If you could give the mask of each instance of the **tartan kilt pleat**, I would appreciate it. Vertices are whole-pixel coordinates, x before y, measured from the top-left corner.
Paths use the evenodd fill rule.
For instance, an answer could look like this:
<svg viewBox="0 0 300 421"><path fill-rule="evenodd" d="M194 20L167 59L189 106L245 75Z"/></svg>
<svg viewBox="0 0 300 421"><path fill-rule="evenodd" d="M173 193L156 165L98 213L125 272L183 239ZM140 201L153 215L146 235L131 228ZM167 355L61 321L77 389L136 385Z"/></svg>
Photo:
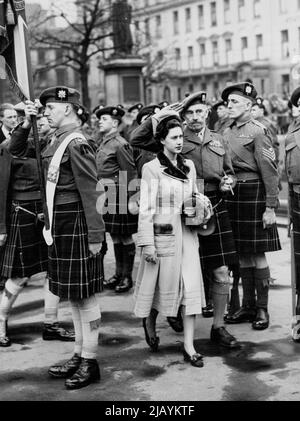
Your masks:
<svg viewBox="0 0 300 421"><path fill-rule="evenodd" d="M259 254L267 252L272 252L281 250L281 246L278 233L277 225L275 224L272 228L264 229L262 220L266 205L266 195L265 188L261 180L249 180L247 181L239 181L234 191L235 195L227 199L227 203L237 250L241 254Z"/></svg>
<svg viewBox="0 0 300 421"><path fill-rule="evenodd" d="M129 212L128 207L128 203L121 203L119 198L119 194L120 186L116 184L116 190L115 203L111 204L113 206L108 206L108 199L106 199L105 205L107 212L103 213L103 219L105 223L105 230L111 234L116 235L131 235L137 233L138 227L138 215L133 215ZM127 192L127 186L123 186L126 190Z"/></svg>
<svg viewBox="0 0 300 421"><path fill-rule="evenodd" d="M30 277L35 274L48 271L48 263L47 246L44 240L42 232L43 228L43 223L37 219L34 215L28 213L21 209L16 208L18 205L25 209L36 214L42 213L42 205L41 201L13 201L9 214L8 225L8 235L6 244L1 251L1 275L4 279L11 278L19 278Z"/></svg>
<svg viewBox="0 0 300 421"><path fill-rule="evenodd" d="M212 235L205 237L199 236L199 249L201 265L203 270L213 270L223 266L229 266L237 263L238 261L233 233L226 204L224 200L220 201L222 197L216 192L207 192L206 195L210 200L213 206L216 206L214 212L216 219L216 227L215 231Z"/></svg>
<svg viewBox="0 0 300 421"><path fill-rule="evenodd" d="M83 208L81 202L75 202L66 204L56 205L54 209L52 233L53 235L53 243L49 248L49 287L51 292L61 298L72 299L81 299L90 297L90 296L103 290L103 267L101 255L93 256L90 255L88 244L88 231Z"/></svg>

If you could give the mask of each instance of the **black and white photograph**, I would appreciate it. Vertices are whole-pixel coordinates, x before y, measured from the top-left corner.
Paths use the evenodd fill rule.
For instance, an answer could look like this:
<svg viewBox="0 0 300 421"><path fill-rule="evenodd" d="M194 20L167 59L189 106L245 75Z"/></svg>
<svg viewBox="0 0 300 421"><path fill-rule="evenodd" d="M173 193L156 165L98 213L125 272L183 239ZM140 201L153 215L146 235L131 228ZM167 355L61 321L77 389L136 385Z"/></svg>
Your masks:
<svg viewBox="0 0 300 421"><path fill-rule="evenodd" d="M300 0L0 0L0 402L91 402L100 404L98 416L118 416L131 418L203 417L203 402L299 402L300 391Z"/></svg>

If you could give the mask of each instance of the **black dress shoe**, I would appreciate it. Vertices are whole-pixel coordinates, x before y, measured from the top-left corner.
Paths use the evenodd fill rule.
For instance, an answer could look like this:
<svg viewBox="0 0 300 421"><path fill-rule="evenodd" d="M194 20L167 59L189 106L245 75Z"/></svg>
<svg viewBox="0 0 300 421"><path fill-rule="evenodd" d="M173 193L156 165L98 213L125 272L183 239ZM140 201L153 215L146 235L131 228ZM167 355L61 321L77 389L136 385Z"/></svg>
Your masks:
<svg viewBox="0 0 300 421"><path fill-rule="evenodd" d="M78 354L74 354L72 358L61 365L52 366L48 371L48 372L51 377L58 378L67 378L72 376L78 369L81 363L82 359Z"/></svg>
<svg viewBox="0 0 300 421"><path fill-rule="evenodd" d="M7 336L4 336L0 337L0 347L7 347L11 346L11 342L9 338Z"/></svg>
<svg viewBox="0 0 300 421"><path fill-rule="evenodd" d="M214 311L213 306L212 304L208 304L206 307L202 308L202 316L205 318L213 318L214 316Z"/></svg>
<svg viewBox="0 0 300 421"><path fill-rule="evenodd" d="M51 340L70 341L75 341L75 335L74 331L68 331L58 326L60 325L56 322L57 323L49 324L44 324L43 332L42 334L43 340Z"/></svg>
<svg viewBox="0 0 300 421"><path fill-rule="evenodd" d="M67 389L79 389L84 387L92 383L100 380L100 372L98 364L96 359L88 359L82 358L81 364L78 369L73 375L73 376L69 378L65 381L65 385Z"/></svg>
<svg viewBox="0 0 300 421"><path fill-rule="evenodd" d="M178 312L177 317L167 317L167 320L171 328L177 333L182 333L184 329L182 316L181 311L181 309L179 309Z"/></svg>
<svg viewBox="0 0 300 421"><path fill-rule="evenodd" d="M183 351L184 361L188 362L193 366L198 368L202 368L204 366L203 357L201 354L197 353L196 353L191 356L183 349Z"/></svg>
<svg viewBox="0 0 300 421"><path fill-rule="evenodd" d="M255 330L264 330L268 328L269 326L270 317L266 309L260 308L258 308L256 317L252 324L252 328Z"/></svg>
<svg viewBox="0 0 300 421"><path fill-rule="evenodd" d="M103 283L104 288L114 290L117 285L121 282L122 278L121 276L115 274L110 278L108 280L104 280Z"/></svg>
<svg viewBox="0 0 300 421"><path fill-rule="evenodd" d="M256 314L256 309L251 307L241 307L237 312L232 315L227 314L224 318L224 319L227 324L237 324L241 323L252 322L255 320Z"/></svg>
<svg viewBox="0 0 300 421"><path fill-rule="evenodd" d="M124 277L121 281L115 288L115 292L118 293L124 293L130 290L133 286L133 282L131 277Z"/></svg>
<svg viewBox="0 0 300 421"><path fill-rule="evenodd" d="M225 328L226 327L214 328L212 325L210 337L212 342L214 342L221 346L228 348L232 348L231 349L239 347L239 345L235 337L230 334L229 333Z"/></svg>
<svg viewBox="0 0 300 421"><path fill-rule="evenodd" d="M147 318L143 318L142 323L143 321L143 326L145 335L145 339L152 352L158 352L158 350L160 339L155 334L155 337L150 337L150 336L147 329L146 322Z"/></svg>

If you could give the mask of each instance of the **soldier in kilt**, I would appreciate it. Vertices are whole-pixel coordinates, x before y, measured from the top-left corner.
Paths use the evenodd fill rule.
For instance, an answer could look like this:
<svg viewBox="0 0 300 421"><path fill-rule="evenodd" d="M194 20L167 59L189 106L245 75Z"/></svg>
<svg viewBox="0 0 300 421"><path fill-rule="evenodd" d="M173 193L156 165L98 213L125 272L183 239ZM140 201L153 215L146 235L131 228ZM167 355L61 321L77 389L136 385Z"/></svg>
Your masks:
<svg viewBox="0 0 300 421"><path fill-rule="evenodd" d="M290 128L285 141L285 169L289 185L289 196L290 216L293 226L293 236L294 250L293 250L295 261L295 278L297 301L295 310L297 321L300 319L300 118L296 118L294 123ZM293 93L290 101L293 107L296 107L300 112L300 88L297 88Z"/></svg>
<svg viewBox="0 0 300 421"><path fill-rule="evenodd" d="M138 216L130 213L128 209L128 185L131 180L137 179L137 173L133 157L133 152L131 147L127 141L118 134L118 127L121 122L125 112L121 107L106 106L98 109L96 113L99 120L99 129L101 134L103 134L103 139L97 151L97 158L96 156L98 177L106 191L106 200L103 217L105 222L105 226L106 232L109 232L113 241L116 264L116 270L114 275L104 283L105 287L109 289L114 289L116 293L123 293L129 291L133 285L132 276L135 254L135 244L132 235L137 232Z"/></svg>
<svg viewBox="0 0 300 421"><path fill-rule="evenodd" d="M94 154L90 145L83 135L81 129L84 110L80 102L80 93L74 89L62 86L58 86L44 90L40 97L40 101L45 108L44 114L47 118L50 126L55 129L54 136L42 153L46 182L47 205L50 221L50 229L43 232L48 245L49 270L49 286L52 293L70 301L75 331L75 347L73 357L64 364L54 366L49 369L49 375L55 378L65 378L65 385L67 389L78 389L100 379L100 370L96 359L97 353L99 329L101 317L100 309L95 294L101 291L101 269L99 263L99 256L104 235L104 223L101 215L97 210L98 195L96 190L97 182L96 163ZM58 157L58 148L63 145L62 156ZM54 186L54 196L52 201L49 192Z"/></svg>
<svg viewBox="0 0 300 421"><path fill-rule="evenodd" d="M266 128L260 123L252 119L251 109L257 93L252 83L242 83L227 87L222 94L222 100L228 101L229 115L235 122L224 132L224 136L228 143L230 148L234 171L238 181L234 191L235 195L228 198L228 205L240 263L240 267L243 289L243 307L234 314L227 317L226 322L232 324L251 321L254 330L263 330L269 327L268 299L270 276L270 270L264 253L276 251L281 249L276 223L275 210L278 204L278 172L276 162L276 155Z"/></svg>

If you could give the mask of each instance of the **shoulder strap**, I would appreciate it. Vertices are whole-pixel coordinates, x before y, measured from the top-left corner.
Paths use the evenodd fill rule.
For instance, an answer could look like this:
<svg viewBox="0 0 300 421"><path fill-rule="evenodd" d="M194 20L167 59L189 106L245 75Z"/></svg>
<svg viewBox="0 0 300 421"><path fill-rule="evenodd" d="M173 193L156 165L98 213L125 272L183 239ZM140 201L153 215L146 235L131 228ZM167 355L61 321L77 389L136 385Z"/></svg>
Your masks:
<svg viewBox="0 0 300 421"><path fill-rule="evenodd" d="M59 146L55 152L50 162L47 174L46 187L46 202L48 210L49 220L49 227L48 231L44 226L43 235L45 240L48 246L53 244L52 230L53 220L53 214L54 200L56 188L58 182L60 171L60 164L65 151L68 146L70 142L78 138L85 140L85 137L80 133L74 132L67 136Z"/></svg>

